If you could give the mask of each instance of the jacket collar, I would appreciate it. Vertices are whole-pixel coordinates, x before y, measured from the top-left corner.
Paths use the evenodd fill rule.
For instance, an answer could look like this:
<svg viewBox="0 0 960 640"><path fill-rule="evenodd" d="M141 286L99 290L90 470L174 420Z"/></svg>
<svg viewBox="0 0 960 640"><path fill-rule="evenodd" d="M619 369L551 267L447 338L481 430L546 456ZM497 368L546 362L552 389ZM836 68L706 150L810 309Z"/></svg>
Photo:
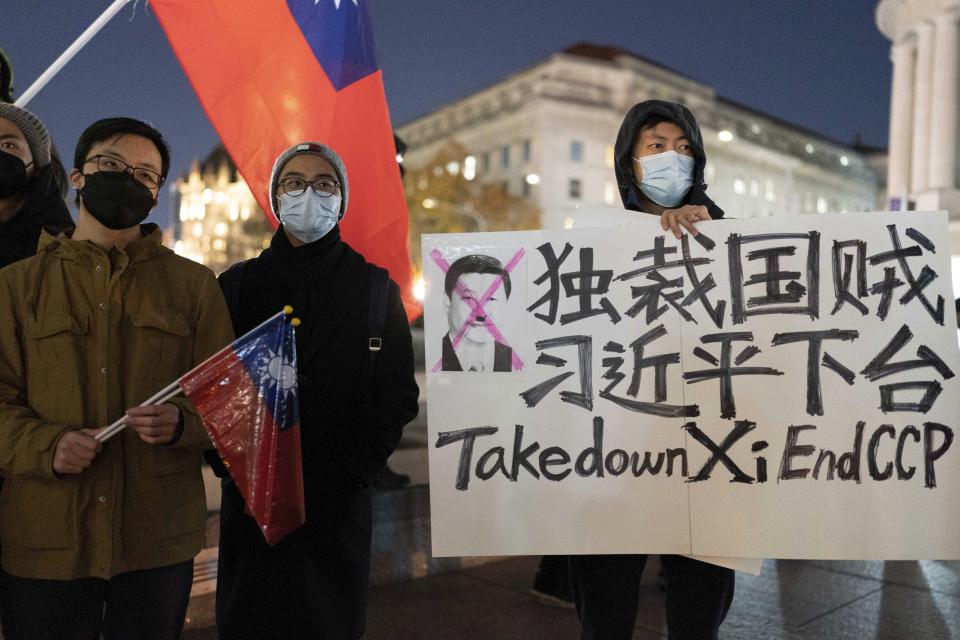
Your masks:
<svg viewBox="0 0 960 640"><path fill-rule="evenodd" d="M38 245L38 253L49 253L63 259L85 262L94 257L106 255L109 251L89 241L77 241L72 239L73 230L55 233L49 228L45 228L41 233ZM160 257L171 253L170 249L162 245L162 233L157 225L153 223L141 225L142 237L116 250L127 255L130 264Z"/></svg>

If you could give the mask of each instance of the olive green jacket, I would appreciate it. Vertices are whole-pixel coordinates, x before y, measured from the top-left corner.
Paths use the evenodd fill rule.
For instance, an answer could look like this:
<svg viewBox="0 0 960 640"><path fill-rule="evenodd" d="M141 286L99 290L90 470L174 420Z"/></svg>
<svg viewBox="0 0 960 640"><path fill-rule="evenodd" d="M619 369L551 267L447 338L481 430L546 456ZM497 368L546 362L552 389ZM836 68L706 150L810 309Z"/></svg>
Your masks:
<svg viewBox="0 0 960 640"><path fill-rule="evenodd" d="M37 255L0 270L0 474L5 478L0 497L0 537L3 569L16 576L47 579L108 578L123 572L170 565L193 558L203 546L206 506L201 469L201 450L210 444L194 407L182 397L175 400L185 418L182 435L170 446L144 444L131 428L110 439L83 474L57 476L51 467L58 438L71 429L105 427L230 342L233 336L226 304L212 272L162 246L160 230L150 224L143 237L122 249L104 250L93 243L42 233Z"/></svg>

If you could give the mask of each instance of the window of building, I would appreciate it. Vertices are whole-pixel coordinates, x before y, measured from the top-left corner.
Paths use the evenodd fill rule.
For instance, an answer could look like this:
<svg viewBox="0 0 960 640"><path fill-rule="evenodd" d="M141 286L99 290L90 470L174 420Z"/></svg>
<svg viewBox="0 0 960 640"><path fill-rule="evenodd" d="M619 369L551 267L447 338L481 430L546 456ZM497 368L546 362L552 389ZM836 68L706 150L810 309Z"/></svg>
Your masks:
<svg viewBox="0 0 960 640"><path fill-rule="evenodd" d="M607 145L606 149L605 158L605 163L608 168L614 168L615 162L615 147L612 145Z"/></svg>
<svg viewBox="0 0 960 640"><path fill-rule="evenodd" d="M501 150L501 166L504 168L508 168L510 163L510 150L509 146L504 146Z"/></svg>
<svg viewBox="0 0 960 640"><path fill-rule="evenodd" d="M817 203L816 205L817 213L827 213L828 209L828 203L826 198L821 196L817 198Z"/></svg>
<svg viewBox="0 0 960 640"><path fill-rule="evenodd" d="M574 199L580 199L582 196L582 183L580 179L570 179L568 185L568 194L569 198Z"/></svg>
<svg viewBox="0 0 960 640"><path fill-rule="evenodd" d="M751 197L759 197L759 182L755 179L750 179L750 187L749 189Z"/></svg>
<svg viewBox="0 0 960 640"><path fill-rule="evenodd" d="M482 169L484 173L488 173L490 169L491 157L490 152L485 152L482 157Z"/></svg>
<svg viewBox="0 0 960 640"><path fill-rule="evenodd" d="M531 144L530 140L524 140L522 147L522 159L524 163L529 162L531 155Z"/></svg>
<svg viewBox="0 0 960 640"><path fill-rule="evenodd" d="M774 181L768 178L765 182L765 200L768 202L772 202L775 200Z"/></svg>
<svg viewBox="0 0 960 640"><path fill-rule="evenodd" d="M734 179L734 192L739 195L745 194L746 189L746 185L743 179L739 178Z"/></svg>
<svg viewBox="0 0 960 640"><path fill-rule="evenodd" d="M579 141L571 141L570 146L570 161L575 162L579 162L583 160L583 143Z"/></svg>

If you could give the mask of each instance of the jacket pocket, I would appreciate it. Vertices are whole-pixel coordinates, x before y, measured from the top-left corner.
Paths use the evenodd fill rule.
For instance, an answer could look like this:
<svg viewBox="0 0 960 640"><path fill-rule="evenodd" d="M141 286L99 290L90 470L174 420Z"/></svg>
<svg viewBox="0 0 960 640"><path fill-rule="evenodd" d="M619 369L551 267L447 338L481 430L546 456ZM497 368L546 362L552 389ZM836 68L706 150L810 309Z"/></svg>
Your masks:
<svg viewBox="0 0 960 640"><path fill-rule="evenodd" d="M138 441L141 474L152 477L169 475L183 472L193 469L199 469L201 465L201 454L195 449L189 448L165 447L161 445L151 445Z"/></svg>
<svg viewBox="0 0 960 640"><path fill-rule="evenodd" d="M36 373L41 377L33 382L50 383L76 379L87 370L84 355L86 337L89 331L89 315L62 310L54 310L43 314L41 318L26 325L24 333L27 339L28 361L32 363L31 374Z"/></svg>
<svg viewBox="0 0 960 640"><path fill-rule="evenodd" d="M192 355L191 326L181 314L172 310L164 312L148 308L132 312L129 316L126 331L125 355L131 368L128 372L134 377L141 377L147 374L153 377L172 377L187 371Z"/></svg>
<svg viewBox="0 0 960 640"><path fill-rule="evenodd" d="M0 498L3 507L0 528L3 532L3 546L5 551L12 549L36 550L45 549L68 549L77 547L77 504L79 483L72 478L53 480L16 479L6 479Z"/></svg>
<svg viewBox="0 0 960 640"><path fill-rule="evenodd" d="M146 476L151 469L157 473L156 477L144 478L129 490L136 496L135 521L124 534L124 540L135 546L144 546L144 542L157 542L202 534L206 521L206 505L204 483L199 464L199 452L194 451L188 468L177 471L176 468L185 465L186 455L178 460L164 459L160 452L151 452L145 455L141 449L142 472Z"/></svg>

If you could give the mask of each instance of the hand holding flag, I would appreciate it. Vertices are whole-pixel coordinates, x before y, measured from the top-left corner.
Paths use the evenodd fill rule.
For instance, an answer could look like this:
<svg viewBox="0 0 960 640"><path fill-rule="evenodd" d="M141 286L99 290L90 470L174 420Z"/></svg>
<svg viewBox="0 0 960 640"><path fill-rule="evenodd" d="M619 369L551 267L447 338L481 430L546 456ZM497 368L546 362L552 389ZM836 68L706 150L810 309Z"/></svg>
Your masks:
<svg viewBox="0 0 960 640"><path fill-rule="evenodd" d="M223 349L144 402L141 406L159 404L183 391L196 407L211 440L269 544L273 545L305 522L295 339L296 318L288 319L293 310L288 306ZM96 436L101 443L126 427L126 415Z"/></svg>

